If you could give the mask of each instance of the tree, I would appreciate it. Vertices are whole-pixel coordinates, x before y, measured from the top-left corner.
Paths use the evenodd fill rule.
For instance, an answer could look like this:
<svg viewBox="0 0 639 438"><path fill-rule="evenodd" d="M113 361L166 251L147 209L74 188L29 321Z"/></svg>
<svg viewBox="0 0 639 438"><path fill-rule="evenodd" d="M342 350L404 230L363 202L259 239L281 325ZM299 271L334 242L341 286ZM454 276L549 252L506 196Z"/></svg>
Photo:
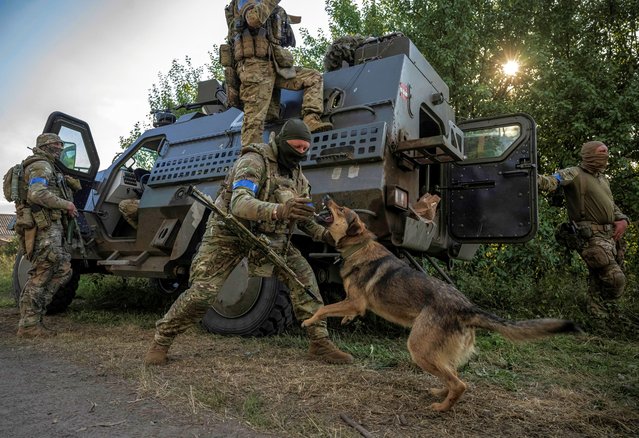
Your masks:
<svg viewBox="0 0 639 438"><path fill-rule="evenodd" d="M136 122L127 137L120 137L120 145L122 149L126 149L141 135L144 130L151 128L154 113L169 110L178 117L188 112L185 108L175 109L181 105L195 102L197 95L197 84L202 78L205 69L212 75L218 74L219 70L215 61L218 48L214 45L214 53L209 52L211 63L204 66L194 67L190 57L185 56L184 63L180 63L177 59L173 60L167 73L158 72L158 82L153 84L149 91L148 100L150 110L145 120Z"/></svg>

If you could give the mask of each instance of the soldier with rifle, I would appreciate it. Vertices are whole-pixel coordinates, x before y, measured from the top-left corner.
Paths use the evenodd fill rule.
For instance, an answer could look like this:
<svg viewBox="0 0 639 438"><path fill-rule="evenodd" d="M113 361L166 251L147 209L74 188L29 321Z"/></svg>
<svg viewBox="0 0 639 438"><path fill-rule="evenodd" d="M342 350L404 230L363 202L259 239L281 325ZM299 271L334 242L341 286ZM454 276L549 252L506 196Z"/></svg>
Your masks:
<svg viewBox="0 0 639 438"><path fill-rule="evenodd" d="M21 180L27 187L25 199L16 199L17 218L16 229L26 257L33 265L28 273L28 279L20 295L20 320L17 336L24 338L47 337L55 335L54 331L47 328L42 324L46 308L59 288L65 285L72 275L71 257L64 245L64 230L67 217L74 221L78 213L68 186L75 190L80 188L80 182L70 176L66 176L55 166L63 148L63 142L57 134L45 133L38 136L32 155L23 161L23 172Z"/></svg>
<svg viewBox="0 0 639 438"><path fill-rule="evenodd" d="M311 137L308 127L300 119L289 119L276 137L273 133L268 144L251 144L245 147L226 179L215 202L221 214L214 212L210 215L202 242L192 262L189 289L180 295L166 314L157 323L153 342L145 357L145 365L161 365L167 363L167 353L175 338L200 320L215 300L219 291L234 268L244 257L248 257L251 273L263 276L275 275L289 288L295 314L298 320L309 318L323 304L312 268L297 248L290 244L290 235L294 225L317 241L334 244L326 228L313 221L314 210L310 203L310 188L299 163L307 156ZM352 356L342 351L330 341L325 320L306 329L310 340L309 357L329 363L343 364L353 362ZM258 244L252 244L245 234L238 231L237 220L254 233L269 241L269 246L285 259L289 269L284 268ZM237 219L229 221L229 213Z"/></svg>

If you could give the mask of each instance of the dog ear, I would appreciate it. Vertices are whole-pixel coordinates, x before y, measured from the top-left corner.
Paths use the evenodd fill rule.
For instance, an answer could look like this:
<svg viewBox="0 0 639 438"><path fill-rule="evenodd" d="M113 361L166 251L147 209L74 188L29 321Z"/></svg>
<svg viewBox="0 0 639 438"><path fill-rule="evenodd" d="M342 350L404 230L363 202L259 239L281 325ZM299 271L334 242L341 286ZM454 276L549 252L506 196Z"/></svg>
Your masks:
<svg viewBox="0 0 639 438"><path fill-rule="evenodd" d="M354 215L350 218L351 220L347 229L346 234L348 236L355 236L361 233L364 227L361 221L358 216Z"/></svg>

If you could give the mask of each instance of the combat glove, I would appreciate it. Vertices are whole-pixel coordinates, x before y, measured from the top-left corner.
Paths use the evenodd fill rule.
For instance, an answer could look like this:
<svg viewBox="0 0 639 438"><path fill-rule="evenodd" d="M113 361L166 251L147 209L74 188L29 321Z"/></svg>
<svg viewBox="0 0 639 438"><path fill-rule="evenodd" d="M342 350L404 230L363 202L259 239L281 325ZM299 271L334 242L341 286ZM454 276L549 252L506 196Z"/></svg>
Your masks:
<svg viewBox="0 0 639 438"><path fill-rule="evenodd" d="M65 174L64 178L67 185L73 192L76 192L82 189L82 188L81 184L79 180L73 177L66 175Z"/></svg>
<svg viewBox="0 0 639 438"><path fill-rule="evenodd" d="M304 220L314 216L314 208L310 205L311 199L298 197L290 199L286 203L277 205L274 214L274 219L279 220Z"/></svg>

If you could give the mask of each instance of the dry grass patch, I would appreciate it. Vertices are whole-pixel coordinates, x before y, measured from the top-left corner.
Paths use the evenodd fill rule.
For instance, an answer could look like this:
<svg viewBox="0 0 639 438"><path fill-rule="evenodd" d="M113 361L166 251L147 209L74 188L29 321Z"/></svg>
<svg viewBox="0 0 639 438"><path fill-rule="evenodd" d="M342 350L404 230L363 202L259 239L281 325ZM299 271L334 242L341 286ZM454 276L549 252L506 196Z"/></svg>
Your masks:
<svg viewBox="0 0 639 438"><path fill-rule="evenodd" d="M171 362L165 367L143 368L142 359L152 337L152 330L133 323L106 325L72 321L68 316L51 317L51 325L61 332L56 338L36 343L37 347L97 369L103 374L125 378L141 398L151 397L195 420L205 418L209 421L238 420L257 430L284 437L356 437L361 435L339 418L344 413L378 437L507 436L590 436L594 437L627 436L639 428L638 398L602 389L616 386L598 380L597 373L582 371L574 378L569 369L545 364L540 350L550 344L488 348L461 372L470 387L453 412L439 414L427 409L434 400L427 392L430 387L439 386L435 379L414 367L403 353L392 360L379 355L378 340L345 337L337 342L356 354L356 363L349 366L326 365L306 358L307 341L296 331L278 338L256 339L214 336L195 329L178 338L170 353ZM13 309L0 309L2 317L0 325L2 344L18 344L13 335L17 321L17 312ZM392 352L404 352L405 338L379 340ZM636 373L625 383L636 391ZM629 348L629 354L639 354L639 347ZM616 358L626 362L637 358L629 356Z"/></svg>

